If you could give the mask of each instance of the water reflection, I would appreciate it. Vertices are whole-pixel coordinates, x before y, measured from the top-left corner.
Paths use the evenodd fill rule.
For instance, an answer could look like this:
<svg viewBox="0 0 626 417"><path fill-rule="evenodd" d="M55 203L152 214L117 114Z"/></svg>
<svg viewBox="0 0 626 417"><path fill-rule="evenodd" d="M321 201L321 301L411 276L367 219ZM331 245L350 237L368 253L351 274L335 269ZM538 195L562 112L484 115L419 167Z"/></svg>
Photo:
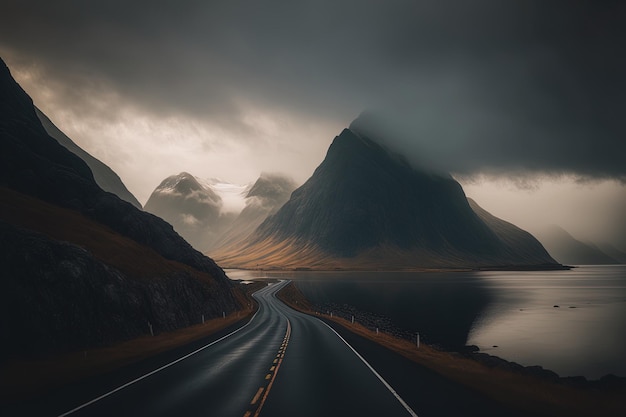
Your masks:
<svg viewBox="0 0 626 417"><path fill-rule="evenodd" d="M287 278L296 280L298 287L311 302L320 305L332 304L353 306L359 310L369 312L387 317L398 327L412 333L420 332L424 340L454 349L464 346L473 323L493 299L492 292L478 274L469 272L458 273L370 272L288 272L226 271L232 279L250 279L254 276L261 278Z"/></svg>
<svg viewBox="0 0 626 417"><path fill-rule="evenodd" d="M521 273L517 272L482 273L481 277L496 297L474 324L467 343L478 345L483 351L526 365L539 364L564 376L582 375L594 379L609 373L626 376L626 364L623 359L626 355L626 272L625 266L586 266L570 271Z"/></svg>
<svg viewBox="0 0 626 417"><path fill-rule="evenodd" d="M454 348L468 344L478 345L482 351L527 365L540 365L563 376L582 375L593 379L611 373L626 377L626 266L585 266L569 271L537 271L429 273L387 272L282 272L227 271L232 279L275 278L293 278L301 290L312 302L319 304L333 303L353 306L360 310L386 316L397 326L411 332L418 332L431 342Z"/></svg>

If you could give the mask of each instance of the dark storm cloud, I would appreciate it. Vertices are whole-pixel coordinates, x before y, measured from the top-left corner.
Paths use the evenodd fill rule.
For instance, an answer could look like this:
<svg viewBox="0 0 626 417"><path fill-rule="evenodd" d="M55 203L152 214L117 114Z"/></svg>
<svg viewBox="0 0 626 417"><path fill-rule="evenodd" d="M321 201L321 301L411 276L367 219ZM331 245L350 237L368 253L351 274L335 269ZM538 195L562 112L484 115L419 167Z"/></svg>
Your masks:
<svg viewBox="0 0 626 417"><path fill-rule="evenodd" d="M131 102L158 114L184 114L213 120L235 128L244 128L242 108L246 106L295 113L317 119L349 120L366 108L384 109L393 128L394 143L424 161L461 174L512 172L572 173L591 178L626 178L626 130L622 121L626 103L623 23L626 19L626 8L620 2L540 1L319 1L109 1L100 3L77 1L4 1L0 18L0 54L22 66L36 65L50 80L67 87L66 105L81 108L81 98L110 89Z"/></svg>

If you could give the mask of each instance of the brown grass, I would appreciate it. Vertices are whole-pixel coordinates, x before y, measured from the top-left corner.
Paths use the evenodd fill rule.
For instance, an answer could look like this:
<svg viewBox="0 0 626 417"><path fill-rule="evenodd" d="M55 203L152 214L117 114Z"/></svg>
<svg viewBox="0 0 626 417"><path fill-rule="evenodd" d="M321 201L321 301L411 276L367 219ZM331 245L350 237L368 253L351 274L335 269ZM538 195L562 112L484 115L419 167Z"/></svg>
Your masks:
<svg viewBox="0 0 626 417"><path fill-rule="evenodd" d="M557 416L626 416L626 389L622 388L614 391L576 388L544 380L534 376L520 374L501 369L494 369L473 360L454 353L440 351L424 344L417 349L416 344L382 332L378 334L357 323L353 324L346 319L320 315L341 325L351 332L375 342L395 352L450 379L482 393L499 402L536 415ZM278 298L291 307L307 314L316 315L308 301L292 283L278 293Z"/></svg>
<svg viewBox="0 0 626 417"><path fill-rule="evenodd" d="M57 240L66 241L82 247L92 253L94 257L103 262L114 267L130 277L141 279L165 277L173 272L183 270L195 277L208 283L212 283L213 279L210 275L178 262L166 259L150 248L120 234L107 227L92 220L75 211L63 208L0 186L0 218L12 224L41 233Z"/></svg>
<svg viewBox="0 0 626 417"><path fill-rule="evenodd" d="M251 316L256 309L256 303L252 303L250 299L246 299L245 305L252 304L252 307L231 314L223 318L211 319L202 324L195 325L172 332L163 333L153 336L145 336L106 347L74 352L35 360L17 360L3 365L1 370L0 392L0 403L31 398L43 393L53 387L81 380L85 378L97 376L194 341L210 335Z"/></svg>

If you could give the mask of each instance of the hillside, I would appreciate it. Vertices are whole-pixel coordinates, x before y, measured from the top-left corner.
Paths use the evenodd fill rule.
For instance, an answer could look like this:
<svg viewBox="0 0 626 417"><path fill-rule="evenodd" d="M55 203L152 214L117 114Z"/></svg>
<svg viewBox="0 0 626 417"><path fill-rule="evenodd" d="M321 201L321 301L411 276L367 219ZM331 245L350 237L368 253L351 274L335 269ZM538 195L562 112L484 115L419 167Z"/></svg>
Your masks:
<svg viewBox="0 0 626 417"><path fill-rule="evenodd" d="M89 167L84 161L61 145L47 133L37 115L31 99L13 79L4 63L0 62L0 173L2 284L3 290L0 294L3 361L14 356L90 347L138 336L148 332L148 322L156 332L180 328L199 321L202 314L209 318L240 309L232 285L222 270L214 261L195 250L164 221L101 189L96 183Z"/></svg>
<svg viewBox="0 0 626 417"><path fill-rule="evenodd" d="M245 196L245 205L243 209L232 222L216 239L210 246L210 250L234 244L246 238L270 215L275 213L284 203L288 201L291 194L296 188L295 182L286 176L278 174L262 173L261 175L248 191Z"/></svg>

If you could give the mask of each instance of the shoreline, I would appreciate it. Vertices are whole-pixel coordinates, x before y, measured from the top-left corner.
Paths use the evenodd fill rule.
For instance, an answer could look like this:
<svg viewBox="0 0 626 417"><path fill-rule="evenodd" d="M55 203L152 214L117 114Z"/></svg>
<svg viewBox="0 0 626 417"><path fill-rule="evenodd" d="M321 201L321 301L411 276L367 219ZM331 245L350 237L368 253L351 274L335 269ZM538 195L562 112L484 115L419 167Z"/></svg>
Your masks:
<svg viewBox="0 0 626 417"><path fill-rule="evenodd" d="M225 271L232 270L230 271L273 272L419 272L429 273L434 272L470 272L493 271L561 271L574 269L579 267L574 266L558 264L556 265L514 265L470 267L460 267L456 268L452 267L448 268L438 267L429 268L425 267L403 268L373 268L369 267L365 268L352 268L336 267L332 268L314 267L263 267L249 268L237 266L222 266Z"/></svg>
<svg viewBox="0 0 626 417"><path fill-rule="evenodd" d="M339 325L346 330L383 346L410 360L430 369L447 378L467 386L488 396L494 400L539 415L564 416L578 415L583 416L591 415L604 416L626 415L626 378L608 375L596 380L588 380L583 377L560 377L555 373L538 366L523 366L492 355L477 353L443 351L422 343L417 349L416 343L382 332L375 332L357 322L353 323L345 318L318 313L292 282L278 293L278 298L296 310Z"/></svg>

